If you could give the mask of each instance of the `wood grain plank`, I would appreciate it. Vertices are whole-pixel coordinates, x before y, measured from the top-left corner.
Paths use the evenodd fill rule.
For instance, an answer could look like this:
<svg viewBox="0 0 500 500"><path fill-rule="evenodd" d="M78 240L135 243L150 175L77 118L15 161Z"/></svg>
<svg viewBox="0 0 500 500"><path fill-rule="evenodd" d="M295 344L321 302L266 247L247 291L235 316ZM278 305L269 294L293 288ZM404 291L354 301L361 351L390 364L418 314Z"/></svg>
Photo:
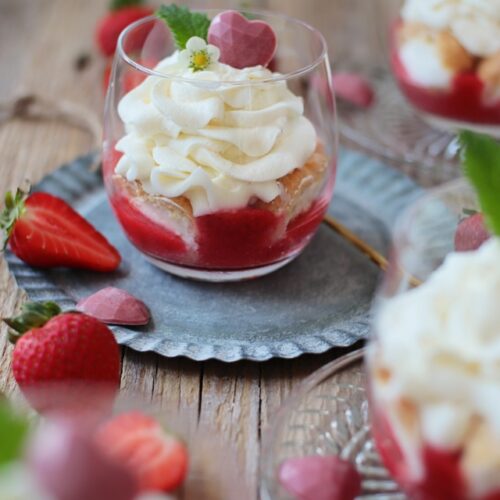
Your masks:
<svg viewBox="0 0 500 500"><path fill-rule="evenodd" d="M122 365L121 390L122 394L136 397L148 403L152 403L153 395L157 372L157 356L153 353L140 353L125 347Z"/></svg>
<svg viewBox="0 0 500 500"><path fill-rule="evenodd" d="M47 1L41 0L37 3L14 0L1 0L0 5L0 40L2 71L2 76L0 80L0 99L4 99L13 94L20 83L21 75L29 61L29 56L35 40L43 25L45 9Z"/></svg>
<svg viewBox="0 0 500 500"><path fill-rule="evenodd" d="M2 285L0 289L0 316L5 317L18 310L25 298L25 294L15 286L15 281L9 272L6 262L2 259L0 262L0 282ZM20 396L19 390L11 375L11 355L13 347L8 340L7 331L7 327L3 323L0 327L0 392L10 397L19 398Z"/></svg>
<svg viewBox="0 0 500 500"><path fill-rule="evenodd" d="M200 412L200 426L213 429L236 451L251 498L256 498L258 489L257 480L259 449L260 403L260 365L246 361L233 364L225 364L214 361L205 363Z"/></svg>
<svg viewBox="0 0 500 500"><path fill-rule="evenodd" d="M153 403L166 411L167 415L178 413L184 421L184 428L190 433L195 431L198 424L200 403L202 396L202 383L203 364L192 361L184 358L174 359L169 359L156 355L157 361L157 368L156 381L152 396Z"/></svg>

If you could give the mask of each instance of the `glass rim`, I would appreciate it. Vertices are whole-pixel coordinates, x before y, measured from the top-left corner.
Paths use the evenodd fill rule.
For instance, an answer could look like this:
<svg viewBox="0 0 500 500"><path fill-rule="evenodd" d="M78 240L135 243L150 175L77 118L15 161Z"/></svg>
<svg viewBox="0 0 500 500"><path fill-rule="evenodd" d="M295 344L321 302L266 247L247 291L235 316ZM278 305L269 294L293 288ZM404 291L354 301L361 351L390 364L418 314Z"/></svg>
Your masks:
<svg viewBox="0 0 500 500"><path fill-rule="evenodd" d="M133 68L149 76L153 76L174 81L199 85L210 84L212 87L216 82L222 85L235 86L253 86L286 81L306 74L318 67L325 59L329 67L329 60L327 44L323 35L320 31L304 21L287 15L265 10L254 10L244 9L244 12L253 15L284 20L301 26L311 33L318 37L321 45L320 54L310 63L291 72L274 76L263 80L253 81L232 81L228 80L219 82L207 81L191 78L187 78L157 71L146 67L135 61L128 55L123 46L124 40L129 33L141 25L154 20L161 21L154 14L140 19L130 24L120 33L117 44L116 55ZM220 13L223 9L194 9L192 11L208 13ZM229 9L241 12L239 9ZM327 73L330 74L330 68Z"/></svg>

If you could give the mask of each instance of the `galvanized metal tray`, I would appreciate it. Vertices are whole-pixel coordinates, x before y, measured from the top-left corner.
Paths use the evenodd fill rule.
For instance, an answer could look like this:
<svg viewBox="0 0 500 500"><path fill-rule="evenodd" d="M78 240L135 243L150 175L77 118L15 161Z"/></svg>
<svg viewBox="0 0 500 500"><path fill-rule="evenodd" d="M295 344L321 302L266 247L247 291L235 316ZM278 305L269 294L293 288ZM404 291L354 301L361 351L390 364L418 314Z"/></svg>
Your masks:
<svg viewBox="0 0 500 500"><path fill-rule="evenodd" d="M227 362L244 359L263 361L272 358L293 358L305 353L321 353L335 347L346 347L365 337L368 333L370 302L377 283L380 270L371 260L349 241L324 224L310 245L296 261L271 275L254 281L225 284L210 284L179 279L155 268L129 243L115 219L108 203L99 173L88 171L94 157L88 155L62 167L44 178L35 188L55 194L65 199L107 236L123 255L123 263L117 272L110 274L65 270L37 270L29 267L7 252L7 258L11 271L19 284L33 300L56 300L66 309L72 308L79 299L107 286L113 285L128 290L144 301L151 308L153 319L148 326L137 328L113 327L118 342L138 351L154 351L166 357L184 356L196 360L216 359ZM379 252L386 254L390 238L390 228L401 209L419 195L421 190L409 178L382 164L357 153L345 151L341 154L334 198L329 213Z"/></svg>

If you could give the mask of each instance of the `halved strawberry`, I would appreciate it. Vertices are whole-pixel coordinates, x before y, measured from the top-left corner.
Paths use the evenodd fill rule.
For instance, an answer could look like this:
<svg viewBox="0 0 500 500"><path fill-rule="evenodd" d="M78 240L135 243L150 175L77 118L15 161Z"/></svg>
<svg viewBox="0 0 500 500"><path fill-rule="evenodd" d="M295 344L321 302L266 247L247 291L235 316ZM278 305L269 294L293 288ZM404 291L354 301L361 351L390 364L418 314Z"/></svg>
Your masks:
<svg viewBox="0 0 500 500"><path fill-rule="evenodd" d="M97 442L110 457L128 467L138 480L141 491L173 491L181 485L187 475L188 465L188 453L184 444L176 437L164 430L158 421L152 417L137 411L119 415L104 423L97 433L96 438Z"/></svg>
<svg viewBox="0 0 500 500"><path fill-rule="evenodd" d="M5 209L0 218L0 228L6 232L4 246L8 242L13 253L25 262L34 267L65 267L86 269L104 272L114 271L120 265L121 257L117 250L88 222L63 200L48 193L39 192L29 195L19 190L14 196L8 191L5 200Z"/></svg>
<svg viewBox="0 0 500 500"><path fill-rule="evenodd" d="M464 252L478 249L484 242L491 238L491 235L485 223L483 213L475 213L460 221L455 234L455 250L459 252Z"/></svg>

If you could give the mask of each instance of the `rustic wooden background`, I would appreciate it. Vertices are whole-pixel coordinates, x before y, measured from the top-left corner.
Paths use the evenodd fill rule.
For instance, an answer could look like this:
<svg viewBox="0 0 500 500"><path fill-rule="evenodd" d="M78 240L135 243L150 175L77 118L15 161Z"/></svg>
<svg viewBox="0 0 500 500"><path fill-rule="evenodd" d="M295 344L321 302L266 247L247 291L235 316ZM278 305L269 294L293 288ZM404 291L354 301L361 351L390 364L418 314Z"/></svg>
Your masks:
<svg viewBox="0 0 500 500"><path fill-rule="evenodd" d="M155 402L166 402L181 409L197 421L211 425L235 446L252 498L258 498L258 466L261 434L293 388L306 376L324 364L345 352L340 349L322 356L305 356L297 360L276 360L260 364L247 362L228 364L213 362L198 363L185 359L165 359L153 354L142 354L123 349L122 388L125 393L139 394ZM33 92L45 96L73 101L100 116L103 102L102 73L105 63L93 46L93 31L96 21L106 10L107 0L0 0L0 101L8 100L15 96ZM14 120L0 125L0 192L16 187L25 179L36 181L49 171L89 149L89 137L79 130L53 122L32 122ZM362 24L368 21L367 10L370 0L261 0L246 3L281 11L305 19L323 31L334 54L339 57L351 54L363 61L374 57L372 40L375 24L372 17L369 27ZM0 315L10 315L23 300L2 259L0 263ZM16 387L10 373L11 347L6 340L5 329L2 325L0 335L0 391L15 395ZM242 2L222 2L198 1L189 3L199 5L236 6ZM75 63L82 54L90 54L89 64L82 69Z"/></svg>

